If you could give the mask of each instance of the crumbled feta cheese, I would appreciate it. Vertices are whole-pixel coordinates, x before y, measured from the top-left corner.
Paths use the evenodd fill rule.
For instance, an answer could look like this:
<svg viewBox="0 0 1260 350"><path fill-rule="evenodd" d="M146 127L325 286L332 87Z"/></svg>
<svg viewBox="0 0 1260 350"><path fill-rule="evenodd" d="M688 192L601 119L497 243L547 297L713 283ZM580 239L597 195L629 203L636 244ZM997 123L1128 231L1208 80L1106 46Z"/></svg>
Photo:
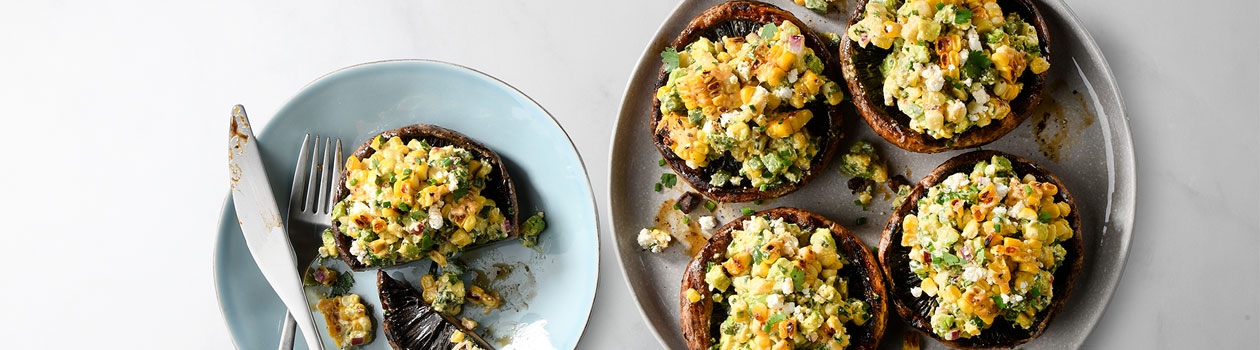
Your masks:
<svg viewBox="0 0 1260 350"><path fill-rule="evenodd" d="M794 291L794 286L793 281L789 279L785 279L779 283L776 287L780 291L785 295L791 295Z"/></svg>
<svg viewBox="0 0 1260 350"><path fill-rule="evenodd" d="M996 183L995 187L996 193L996 197L999 201L1005 198L1009 192L1010 189L1008 185L1001 183Z"/></svg>
<svg viewBox="0 0 1260 350"><path fill-rule="evenodd" d="M361 262L366 262L366 249L364 241L360 240L355 240L352 244L350 248L349 252L357 258Z"/></svg>
<svg viewBox="0 0 1260 350"><path fill-rule="evenodd" d="M750 80L751 74L751 63L745 60L741 60L736 66L736 73L739 77L741 79L746 81Z"/></svg>
<svg viewBox="0 0 1260 350"><path fill-rule="evenodd" d="M787 302L783 307L783 312L786 314L791 314L795 313L796 309L796 306L794 302Z"/></svg>
<svg viewBox="0 0 1260 350"><path fill-rule="evenodd" d="M968 42L970 50L979 51L983 49L980 42L978 32L973 28L968 30L967 34Z"/></svg>
<svg viewBox="0 0 1260 350"><path fill-rule="evenodd" d="M916 298L921 296L922 294L922 288L918 287L912 287L910 291L913 296L916 297Z"/></svg>
<svg viewBox="0 0 1260 350"><path fill-rule="evenodd" d="M793 96L793 92L791 88L787 86L780 86L774 90L774 94L781 100L788 100Z"/></svg>
<svg viewBox="0 0 1260 350"><path fill-rule="evenodd" d="M942 183L946 186L950 188L960 188L969 184L971 182L966 175L962 173L954 173L945 179Z"/></svg>
<svg viewBox="0 0 1260 350"><path fill-rule="evenodd" d="M454 192L458 188L459 180L457 176L453 173L447 172L448 191Z"/></svg>
<svg viewBox="0 0 1260 350"><path fill-rule="evenodd" d="M993 209L994 220L999 219L1006 216L1007 212L1007 208L1004 206L998 206ZM1001 198L1001 195L999 195L998 198Z"/></svg>
<svg viewBox="0 0 1260 350"><path fill-rule="evenodd" d="M971 282L975 282L979 280L984 277L987 270L982 268L978 266L971 265L966 267L962 275L963 279Z"/></svg>
<svg viewBox="0 0 1260 350"><path fill-rule="evenodd" d="M972 94L976 102L983 104L988 103L989 97L986 91L983 87L977 87L979 88L973 89Z"/></svg>
<svg viewBox="0 0 1260 350"><path fill-rule="evenodd" d="M642 249L650 250L654 253L658 253L667 248L673 237L666 232L653 228L650 229L646 228L641 230L636 240Z"/></svg>
<svg viewBox="0 0 1260 350"><path fill-rule="evenodd" d="M1015 215L1021 212L1025 207L1024 203L1023 201L1019 201L1007 211L1011 215Z"/></svg>
<svg viewBox="0 0 1260 350"><path fill-rule="evenodd" d="M776 294L770 294L766 299L766 306L771 309L779 309L783 307L783 299L782 295Z"/></svg>
<svg viewBox="0 0 1260 350"><path fill-rule="evenodd" d="M735 75L731 75L728 80L730 84L734 85L738 85L739 83L739 78Z"/></svg>
<svg viewBox="0 0 1260 350"><path fill-rule="evenodd" d="M1012 299L1017 303L1020 302L1024 300L1024 297L1020 295L1014 295Z"/></svg>
<svg viewBox="0 0 1260 350"><path fill-rule="evenodd" d="M434 204L435 205L429 207L428 218L430 228L437 230L443 228L444 221L441 210L444 204L441 200Z"/></svg>
<svg viewBox="0 0 1260 350"><path fill-rule="evenodd" d="M787 77L788 81L790 84L794 84L799 78L799 74L800 74L797 69L792 69L792 70L788 72Z"/></svg>
<svg viewBox="0 0 1260 350"><path fill-rule="evenodd" d="M700 225L703 230L710 230L716 227L716 219L712 216L705 215L707 216L701 216L698 221Z"/></svg>
<svg viewBox="0 0 1260 350"><path fill-rule="evenodd" d="M941 69L936 65L930 65L922 71L921 76L923 77L925 86L928 91L934 92L939 91L943 88L945 81Z"/></svg>

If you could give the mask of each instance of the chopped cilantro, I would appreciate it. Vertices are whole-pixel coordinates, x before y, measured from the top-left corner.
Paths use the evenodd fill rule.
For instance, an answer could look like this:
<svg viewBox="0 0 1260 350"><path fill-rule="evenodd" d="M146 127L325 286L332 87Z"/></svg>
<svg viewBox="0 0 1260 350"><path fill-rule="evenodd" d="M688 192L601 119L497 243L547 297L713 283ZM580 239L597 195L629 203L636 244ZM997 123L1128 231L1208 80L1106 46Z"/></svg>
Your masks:
<svg viewBox="0 0 1260 350"><path fill-rule="evenodd" d="M970 21L972 17L972 11L965 9L957 9L955 16L955 21L954 19L955 24L961 24L966 23Z"/></svg>
<svg viewBox="0 0 1260 350"><path fill-rule="evenodd" d="M781 313L776 313L768 318L763 328L763 332L768 332L778 323L786 319L785 315Z"/></svg>
<svg viewBox="0 0 1260 350"><path fill-rule="evenodd" d="M657 192L661 192L662 190L662 184L658 182L654 184L654 191Z"/></svg>
<svg viewBox="0 0 1260 350"><path fill-rule="evenodd" d="M665 71L672 71L680 66L680 62L679 58L678 53L673 47L667 47L661 54L661 58L665 65Z"/></svg>
<svg viewBox="0 0 1260 350"><path fill-rule="evenodd" d="M658 166L664 167L667 163L665 159L660 159L658 162Z"/></svg>
<svg viewBox="0 0 1260 350"><path fill-rule="evenodd" d="M743 207L741 211L743 215L748 216L752 215L756 212L751 208L747 207Z"/></svg>
<svg viewBox="0 0 1260 350"><path fill-rule="evenodd" d="M979 77L990 68L992 62L989 57L981 52L973 52L968 56L967 60L963 65L963 72L966 77L975 78Z"/></svg>
<svg viewBox="0 0 1260 350"><path fill-rule="evenodd" d="M792 279L795 290L801 290L804 284L805 280L805 275L803 270L797 268L793 268L789 275Z"/></svg>
<svg viewBox="0 0 1260 350"><path fill-rule="evenodd" d="M354 284L354 278L352 272L346 271L340 274L328 293L328 297L340 296L346 294Z"/></svg>
<svg viewBox="0 0 1260 350"><path fill-rule="evenodd" d="M663 173L660 178L662 185L667 188L672 188L676 184L677 180L677 175L670 173Z"/></svg>

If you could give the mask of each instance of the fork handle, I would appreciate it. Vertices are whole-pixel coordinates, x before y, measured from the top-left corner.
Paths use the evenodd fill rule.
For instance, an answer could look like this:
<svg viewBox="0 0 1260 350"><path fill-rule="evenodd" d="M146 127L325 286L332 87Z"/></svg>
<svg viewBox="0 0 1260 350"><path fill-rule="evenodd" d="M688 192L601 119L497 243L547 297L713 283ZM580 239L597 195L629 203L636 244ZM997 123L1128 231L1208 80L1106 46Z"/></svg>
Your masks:
<svg viewBox="0 0 1260 350"><path fill-rule="evenodd" d="M281 350L293 350L294 346L294 341L296 333L296 323L293 317L287 312L286 312L278 349Z"/></svg>

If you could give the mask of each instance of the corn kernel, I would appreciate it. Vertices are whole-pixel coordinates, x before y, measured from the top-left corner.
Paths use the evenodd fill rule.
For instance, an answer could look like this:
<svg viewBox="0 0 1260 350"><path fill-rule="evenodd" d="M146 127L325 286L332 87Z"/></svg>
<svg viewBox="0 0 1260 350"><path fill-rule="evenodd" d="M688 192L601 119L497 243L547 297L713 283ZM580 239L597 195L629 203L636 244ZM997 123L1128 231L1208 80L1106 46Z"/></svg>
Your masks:
<svg viewBox="0 0 1260 350"><path fill-rule="evenodd" d="M685 293L687 298L691 303L695 303L701 301L702 297L699 292L698 292L693 288L688 288Z"/></svg>

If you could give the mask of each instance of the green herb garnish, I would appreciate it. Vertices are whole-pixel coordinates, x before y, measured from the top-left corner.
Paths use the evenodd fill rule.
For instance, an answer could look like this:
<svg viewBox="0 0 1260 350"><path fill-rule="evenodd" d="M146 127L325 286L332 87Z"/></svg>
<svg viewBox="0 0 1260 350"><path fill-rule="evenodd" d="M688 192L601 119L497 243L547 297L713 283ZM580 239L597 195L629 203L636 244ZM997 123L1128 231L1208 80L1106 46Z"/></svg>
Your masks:
<svg viewBox="0 0 1260 350"><path fill-rule="evenodd" d="M662 185L667 188L672 188L676 184L677 180L677 175L670 173L663 173L660 178Z"/></svg>
<svg viewBox="0 0 1260 350"><path fill-rule="evenodd" d="M665 66L665 71L667 72L672 71L680 66L680 60L677 51L672 47L667 47L661 54L661 58Z"/></svg>

